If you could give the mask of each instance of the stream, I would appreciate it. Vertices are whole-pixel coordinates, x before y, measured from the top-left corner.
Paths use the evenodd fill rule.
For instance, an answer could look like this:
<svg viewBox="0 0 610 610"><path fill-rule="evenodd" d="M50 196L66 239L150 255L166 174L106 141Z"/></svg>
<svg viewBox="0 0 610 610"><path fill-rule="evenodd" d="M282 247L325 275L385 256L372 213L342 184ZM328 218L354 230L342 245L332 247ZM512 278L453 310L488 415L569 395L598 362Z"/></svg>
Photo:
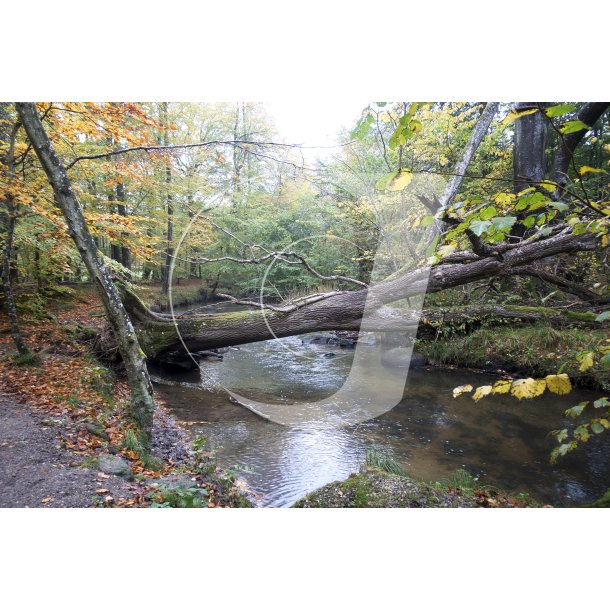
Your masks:
<svg viewBox="0 0 610 610"><path fill-rule="evenodd" d="M267 420L231 400L223 387L253 399L278 403L288 410L293 402L323 399L341 387L349 371L355 351L332 345L312 343L307 336L247 344L226 353L222 361L203 360L200 371L177 373L152 370L157 393L193 436L205 435L206 445L222 467L238 469L238 476L257 494L259 506L285 507L319 487L358 471L371 447L389 454L411 475L426 482L450 478L457 469L465 469L479 478L479 482L514 494L527 493L537 500L559 506L576 506L596 499L610 487L609 440L605 434L594 438L554 466L549 463L549 453L556 443L547 433L570 423L563 411L581 401L599 398L597 393L577 388L566 397L547 393L535 399L521 402L509 395L488 396L476 404L469 395L452 398L453 387L468 383L477 386L493 383L497 377L481 373L428 366L410 369L402 401L388 412L360 423L339 427L327 424L287 426Z"/></svg>

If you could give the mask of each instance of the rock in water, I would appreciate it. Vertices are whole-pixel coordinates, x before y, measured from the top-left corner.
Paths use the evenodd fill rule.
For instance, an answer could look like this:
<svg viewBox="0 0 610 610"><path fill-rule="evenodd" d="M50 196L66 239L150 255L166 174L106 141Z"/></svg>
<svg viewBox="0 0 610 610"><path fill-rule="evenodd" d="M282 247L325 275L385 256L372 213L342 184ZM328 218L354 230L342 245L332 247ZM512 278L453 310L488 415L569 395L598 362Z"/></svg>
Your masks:
<svg viewBox="0 0 610 610"><path fill-rule="evenodd" d="M132 476L132 470L126 461L119 456L106 454L103 454L99 456L98 464L101 471L107 474L130 477Z"/></svg>

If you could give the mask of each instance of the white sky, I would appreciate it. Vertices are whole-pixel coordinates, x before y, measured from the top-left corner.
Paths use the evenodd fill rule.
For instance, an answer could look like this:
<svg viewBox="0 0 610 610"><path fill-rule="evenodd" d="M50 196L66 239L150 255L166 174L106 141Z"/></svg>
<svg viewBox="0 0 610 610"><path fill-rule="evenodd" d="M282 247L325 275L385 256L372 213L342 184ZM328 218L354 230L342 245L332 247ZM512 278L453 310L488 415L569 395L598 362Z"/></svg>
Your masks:
<svg viewBox="0 0 610 610"><path fill-rule="evenodd" d="M279 133L287 143L302 144L306 146L327 147L338 144L338 137L341 127L352 128L364 109L370 102L356 99L346 100L331 100L322 98L317 100L305 99L274 101L264 102L265 107L273 120ZM317 157L323 158L333 154L338 149L326 148L316 148L309 151L302 151L308 160L313 160Z"/></svg>

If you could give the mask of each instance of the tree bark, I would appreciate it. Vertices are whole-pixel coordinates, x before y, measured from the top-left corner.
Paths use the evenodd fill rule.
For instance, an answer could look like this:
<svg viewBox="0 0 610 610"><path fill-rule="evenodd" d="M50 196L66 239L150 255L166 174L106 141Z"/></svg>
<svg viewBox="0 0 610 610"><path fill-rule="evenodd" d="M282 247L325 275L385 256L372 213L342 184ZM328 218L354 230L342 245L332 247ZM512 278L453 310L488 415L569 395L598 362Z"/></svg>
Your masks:
<svg viewBox="0 0 610 610"><path fill-rule="evenodd" d="M160 359L168 352L186 353L184 345L192 352L246 343L319 331L338 330L359 330L367 297L378 309L378 314L371 319L365 331L395 331L405 330L417 324L418 316L405 309L401 314L382 308L387 304L426 292L436 292L493 276L518 274L520 266L529 275L528 265L537 260L563 253L595 249L597 239L591 234L575 235L567 228L557 234L541 240L523 243L516 247L498 246L489 257L480 257L463 264L441 264L434 267L429 275L423 270L416 270L368 289L340 293L289 311L259 310L175 317L175 321L168 315L156 314L149 311L133 293L127 290L123 296L126 308L134 319L143 348L149 358Z"/></svg>
<svg viewBox="0 0 610 610"><path fill-rule="evenodd" d="M142 435L143 442L147 444L150 440L153 415L155 406L152 387L146 366L145 355L140 348L136 332L124 307L117 289L112 282L87 226L82 210L76 197L66 170L55 150L39 117L34 103L16 103L16 107L23 125L53 189L56 203L61 210L68 226L68 231L74 242L90 275L94 280L125 367L131 392L131 414Z"/></svg>
<svg viewBox="0 0 610 610"><path fill-rule="evenodd" d="M549 125L546 117L542 112L539 111L517 118L515 123L513 160L514 180L514 192L518 193L545 180L546 174L546 138ZM516 104L515 111L521 111L548 106L548 103L521 102Z"/></svg>

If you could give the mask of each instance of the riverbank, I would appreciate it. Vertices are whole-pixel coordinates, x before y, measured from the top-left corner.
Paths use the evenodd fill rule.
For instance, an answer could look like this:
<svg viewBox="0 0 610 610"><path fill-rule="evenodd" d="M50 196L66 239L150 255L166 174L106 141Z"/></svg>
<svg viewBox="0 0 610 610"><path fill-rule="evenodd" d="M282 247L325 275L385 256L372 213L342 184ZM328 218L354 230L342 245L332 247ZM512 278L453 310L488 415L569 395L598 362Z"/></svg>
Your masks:
<svg viewBox="0 0 610 610"><path fill-rule="evenodd" d="M593 329L580 327L556 329L544 324L528 326L498 326L491 328L480 328L468 334L457 334L442 337L437 340L429 339L419 341L416 349L435 365L451 365L459 367L479 369L488 372L507 371L515 376L540 377L557 373L559 369L568 374L575 385L606 391L610 389L610 370L596 365L584 372L580 371L577 354L594 350L608 339L607 329Z"/></svg>
<svg viewBox="0 0 610 610"><path fill-rule="evenodd" d="M503 492L486 488L478 488L475 481L465 473L450 482L425 483L414 479L405 474L395 474L372 468L367 468L343 481L333 482L307 495L294 504L292 508L522 508L543 506L527 496L523 495L512 497Z"/></svg>

